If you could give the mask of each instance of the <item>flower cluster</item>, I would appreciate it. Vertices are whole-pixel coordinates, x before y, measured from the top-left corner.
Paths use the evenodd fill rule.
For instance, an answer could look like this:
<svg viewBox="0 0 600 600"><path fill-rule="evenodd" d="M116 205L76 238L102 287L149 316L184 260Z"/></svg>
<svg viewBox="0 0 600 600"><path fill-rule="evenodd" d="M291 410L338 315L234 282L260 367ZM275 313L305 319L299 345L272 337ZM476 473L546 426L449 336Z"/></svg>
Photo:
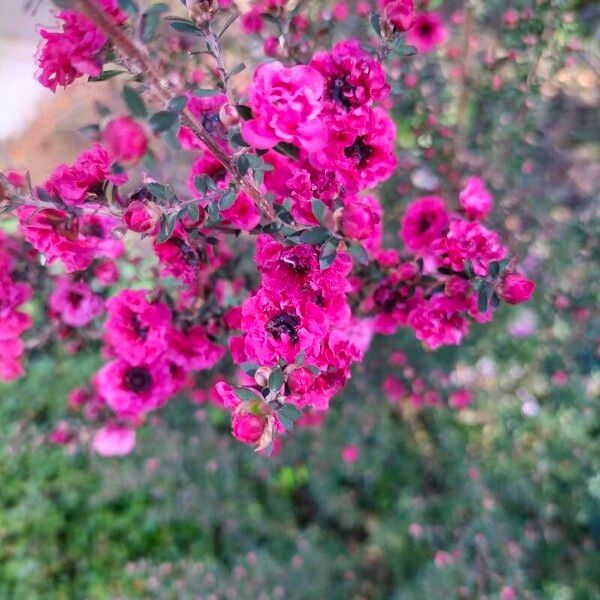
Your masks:
<svg viewBox="0 0 600 600"><path fill-rule="evenodd" d="M22 310L22 305L29 300L32 294L32 289L29 284L19 281L17 267L17 243L0 229L0 381L9 381L22 375L24 371L21 365L21 358L24 352L24 345L20 336L32 325L30 316Z"/></svg>
<svg viewBox="0 0 600 600"><path fill-rule="evenodd" d="M40 35L42 39L38 52L39 71L37 77L40 83L54 92L59 86L66 87L78 78L86 75L91 76L99 76L102 70L103 61L102 54L107 42L106 36L86 17L75 11L64 10L58 12L56 16L61 22L61 31L40 30ZM126 22L126 14L119 9L117 0L94 0L117 25Z"/></svg>
<svg viewBox="0 0 600 600"><path fill-rule="evenodd" d="M480 222L492 211L493 198L482 179L472 176L458 195L457 211L449 211L440 195L427 195L409 204L400 222L401 248L387 246L383 208L374 189L396 172L396 126L389 113L392 99L383 59L406 41L426 53L446 38L445 28L436 12L415 14L412 0L380 0L379 48L366 46L356 39L341 39L332 48L311 50L304 41L311 22L301 13L289 12L284 1L261 0L242 16L242 29L256 34L266 29L266 15L282 24L285 35L264 41L266 53L276 59L256 67L246 90L234 90L232 77L241 69L227 70L210 20L228 11L228 3L186 3L191 20L172 18L167 22L185 37L169 39L163 62L153 62L161 47L144 49L140 40L156 35L163 6L146 11L137 21L135 46L122 43L131 33L126 16L137 12L137 4L99 0L84 13L61 10L62 32L42 31L39 80L53 91L83 75L100 76L105 56L134 75L122 93L129 115L103 107L101 123L92 127L97 142L70 165L59 165L43 185L33 188L23 180L0 176L0 208L7 206L18 218L18 232L32 248L29 259L41 254L44 286L49 329L73 352L101 337L104 362L87 389L74 391L69 403L99 425L91 446L102 456L125 455L135 444L135 429L179 392L186 391L197 402L208 398L230 412L233 437L260 450L276 448L284 431L319 423L331 400L350 378L352 365L362 360L375 333L392 334L401 326L409 327L428 349L461 342L472 321L486 322L501 300L511 305L529 299L535 285L518 272L499 236ZM0 236L0 341L0 376L20 375L21 334L31 320L17 308L32 294L29 285L17 282L7 235ZM197 88L206 75L186 64L208 54L216 60L214 89ZM410 394L431 405L438 400L414 379ZM405 395L404 384L392 378L385 381L388 395ZM459 390L450 402L459 408L470 403L469 395ZM215 367L228 352L232 360L209 377L198 373ZM61 444L73 438L61 429L54 437ZM334 21L345 19L343 8L332 11Z"/></svg>

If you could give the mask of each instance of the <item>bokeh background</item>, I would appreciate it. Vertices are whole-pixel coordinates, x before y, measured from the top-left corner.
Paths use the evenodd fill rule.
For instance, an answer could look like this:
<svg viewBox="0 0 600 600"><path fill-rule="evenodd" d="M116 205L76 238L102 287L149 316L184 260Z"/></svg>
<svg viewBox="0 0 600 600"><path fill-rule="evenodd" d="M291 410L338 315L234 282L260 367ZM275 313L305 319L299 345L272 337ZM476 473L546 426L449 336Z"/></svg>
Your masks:
<svg viewBox="0 0 600 600"><path fill-rule="evenodd" d="M522 308L502 306L492 324L475 327L464 346L428 353L406 333L379 339L321 426L297 431L272 458L255 455L228 436L229 420L218 408L181 399L170 404L143 429L133 455L119 459L102 459L80 446L53 446L48 439L58 424L71 419L65 399L70 388L83 384L100 363L94 351L70 357L54 346L30 357L27 379L0 387L0 599L343 599L428 599L473 598L580 600L600 598L600 399L599 322L600 56L600 11L594 2L513 2L508 5L542 14L531 31L503 31L501 18L507 2L445 2L440 8L450 24L455 10L472 10L470 74L453 76L457 61L444 51L415 61L423 83L402 93L398 110L399 146L405 170L381 197L396 220L406 202L436 186L450 159L489 181L496 197L494 224L511 243L538 286L533 302ZM115 81L88 86L82 81L53 96L34 81L35 24L52 22L44 1L32 17L24 2L0 0L0 167L28 168L35 182L45 178L58 162L69 162L90 142L74 132L95 118L92 99L115 103ZM513 69L502 72L502 85L479 73L478 58L489 47L512 44L521 54ZM471 390L476 400L463 410L409 398L460 387ZM458 126L451 138L423 134L423 124L430 115ZM541 61L522 40L529 34L549 41ZM464 21L452 28L452 37L464 35ZM359 28L352 11L345 28Z"/></svg>

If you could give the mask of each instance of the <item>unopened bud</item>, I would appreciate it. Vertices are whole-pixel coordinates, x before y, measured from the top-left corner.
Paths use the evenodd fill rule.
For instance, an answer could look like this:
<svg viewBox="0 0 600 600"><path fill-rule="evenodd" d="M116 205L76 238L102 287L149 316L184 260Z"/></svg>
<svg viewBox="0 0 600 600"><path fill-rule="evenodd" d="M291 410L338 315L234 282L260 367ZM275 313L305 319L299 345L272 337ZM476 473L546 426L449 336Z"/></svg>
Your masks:
<svg viewBox="0 0 600 600"><path fill-rule="evenodd" d="M222 123L227 127L231 127L237 125L240 121L240 117L239 113L237 109L234 104L229 103L225 103L220 109L219 114L219 118Z"/></svg>
<svg viewBox="0 0 600 600"><path fill-rule="evenodd" d="M269 378L271 374L271 368L262 366L258 368L254 376L256 384L263 388L268 386Z"/></svg>

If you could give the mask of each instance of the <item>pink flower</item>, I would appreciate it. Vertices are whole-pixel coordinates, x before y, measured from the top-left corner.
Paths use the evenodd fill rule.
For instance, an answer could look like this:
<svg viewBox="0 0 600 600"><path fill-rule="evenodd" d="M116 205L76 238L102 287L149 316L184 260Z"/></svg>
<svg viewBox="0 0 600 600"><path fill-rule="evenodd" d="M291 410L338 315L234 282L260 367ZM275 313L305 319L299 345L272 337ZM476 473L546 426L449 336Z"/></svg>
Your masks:
<svg viewBox="0 0 600 600"><path fill-rule="evenodd" d="M60 165L53 173L45 184L45 189L48 194L58 198L68 205L79 205L86 201L90 195L96 196L101 195L104 183L108 181L116 185L121 185L127 181L127 175L123 173L112 173L111 168L112 162L107 152L99 144L94 144L91 148L81 153L72 166Z"/></svg>
<svg viewBox="0 0 600 600"><path fill-rule="evenodd" d="M232 418L232 434L237 440L245 444L257 444L260 440L267 425L267 419L263 416L253 414L245 412L235 412Z"/></svg>
<svg viewBox="0 0 600 600"><path fill-rule="evenodd" d="M171 325L171 314L169 309L166 305L159 303L149 303L147 299L148 290L123 290L105 302L108 313L108 318L105 324L105 341L121 358L133 364L155 360L165 352L168 346L167 338Z"/></svg>
<svg viewBox="0 0 600 600"><path fill-rule="evenodd" d="M379 7L382 12L383 19L392 25L395 31L400 32L409 30L415 22L415 16L413 0L379 0Z"/></svg>
<svg viewBox="0 0 600 600"><path fill-rule="evenodd" d="M120 425L109 424L104 426L99 430L95 434L92 441L92 447L95 452L101 456L105 457L122 456L130 454L134 447L136 442L136 430Z"/></svg>
<svg viewBox="0 0 600 600"><path fill-rule="evenodd" d="M493 198L482 179L478 177L470 177L459 195L459 202L461 207L470 218L477 219L484 219L490 211L493 205Z"/></svg>
<svg viewBox="0 0 600 600"><path fill-rule="evenodd" d="M163 360L155 360L149 364L132 365L124 360L118 359L104 365L97 374L94 381L97 393L116 414L123 417L137 417L147 412L155 410L163 406L171 395L176 391L177 386L168 363Z"/></svg>
<svg viewBox="0 0 600 600"><path fill-rule="evenodd" d="M358 448L354 445L348 445L343 448L341 454L342 459L347 463L352 463L357 462L360 456L360 452Z"/></svg>
<svg viewBox="0 0 600 600"><path fill-rule="evenodd" d="M287 383L292 394L298 394L300 395L306 393L312 385L315 379L314 373L309 369L303 366L294 369L288 376Z"/></svg>
<svg viewBox="0 0 600 600"><path fill-rule="evenodd" d="M357 123L362 124L368 117L364 109L372 106L376 102L384 100L389 94L390 87L387 83L385 72L380 63L361 47L360 43L357 39L341 40L332 48L331 52L319 52L311 59L310 66L317 70L324 77L324 86L323 99L326 114L328 118L343 118L338 124L342 128L347 121L346 116L351 116Z"/></svg>
<svg viewBox="0 0 600 600"><path fill-rule="evenodd" d="M134 164L145 154L148 144L147 136L142 126L130 117L125 116L113 119L107 124L102 133L102 141L109 154L116 160L128 164Z"/></svg>
<svg viewBox="0 0 600 600"><path fill-rule="evenodd" d="M204 129L213 137L223 145L227 137L227 129L221 121L219 114L221 108L227 101L227 97L223 94L215 94L210 96L201 97L189 95L186 107L201 123ZM178 136L179 141L184 149L205 149L204 145L187 126L181 126Z"/></svg>
<svg viewBox="0 0 600 600"><path fill-rule="evenodd" d="M394 143L396 132L395 124L383 109L376 107L365 113L365 118L361 127L347 128L330 131L328 146L321 151L310 155L310 160L316 168L334 171L339 182L351 193L366 189L384 181L390 177L396 167L397 162L394 152Z"/></svg>
<svg viewBox="0 0 600 600"><path fill-rule="evenodd" d="M472 403L473 399L473 395L471 391L467 389L461 389L452 393L449 398L449 403L452 407L460 410L468 407Z"/></svg>
<svg viewBox="0 0 600 600"><path fill-rule="evenodd" d="M468 307L463 299L456 297L448 297L444 295L436 294L428 301L411 311L407 322L415 331L416 337L424 343L428 348L435 349L443 345L459 345L468 328L468 321L460 314Z"/></svg>
<svg viewBox="0 0 600 600"><path fill-rule="evenodd" d="M49 299L49 305L52 313L60 318L63 323L72 327L81 327L86 325L103 311L103 301L101 297L94 294L88 284L84 280L74 281L67 277L61 277L56 280L55 288Z"/></svg>
<svg viewBox="0 0 600 600"><path fill-rule="evenodd" d="M250 88L248 101L253 113L252 119L243 123L242 132L245 141L257 148L266 149L271 148L280 142L292 143L309 152L320 150L327 142L326 128L320 116L324 81L322 76L312 67L303 65L287 67L277 61L260 66L256 71Z"/></svg>
<svg viewBox="0 0 600 600"><path fill-rule="evenodd" d="M441 236L448 224L449 217L442 199L438 196L424 196L410 203L407 207L401 222L400 237L408 249L415 251L428 249L432 242Z"/></svg>
<svg viewBox="0 0 600 600"><path fill-rule="evenodd" d="M149 235L156 235L158 232L160 219L162 212L159 206L153 203L145 203L138 200L133 200L128 206L123 215L123 220L127 227L132 231Z"/></svg>
<svg viewBox="0 0 600 600"><path fill-rule="evenodd" d="M446 265L458 272L463 271L466 261L470 261L472 272L479 276L486 276L488 272L488 266L493 261L498 261L505 257L506 249L501 243L498 234L487 229L476 221L471 222L460 219L455 219L450 222L449 230L445 237L435 240L430 247L433 253Z"/></svg>
<svg viewBox="0 0 600 600"><path fill-rule="evenodd" d="M505 272L498 289L498 293L501 299L510 304L518 304L529 301L535 289L535 283L525 277L521 273L515 272L509 273Z"/></svg>
<svg viewBox="0 0 600 600"><path fill-rule="evenodd" d="M211 368L222 359L225 353L225 348L214 344L209 338L203 327L196 325L184 332L174 328L169 331L168 336L168 342L169 346L168 355L169 359L181 367L186 370L206 370Z"/></svg>
<svg viewBox="0 0 600 600"><path fill-rule="evenodd" d="M341 215L340 224L341 231L347 238L358 240L373 239L375 243L380 242L381 236L381 227L382 210L377 200L369 196L359 197L349 196L344 199L344 207Z"/></svg>
<svg viewBox="0 0 600 600"><path fill-rule="evenodd" d="M417 48L420 53L427 53L433 50L437 46L445 42L448 36L448 32L438 12L431 11L417 14L415 18L413 26L407 34L407 43Z"/></svg>

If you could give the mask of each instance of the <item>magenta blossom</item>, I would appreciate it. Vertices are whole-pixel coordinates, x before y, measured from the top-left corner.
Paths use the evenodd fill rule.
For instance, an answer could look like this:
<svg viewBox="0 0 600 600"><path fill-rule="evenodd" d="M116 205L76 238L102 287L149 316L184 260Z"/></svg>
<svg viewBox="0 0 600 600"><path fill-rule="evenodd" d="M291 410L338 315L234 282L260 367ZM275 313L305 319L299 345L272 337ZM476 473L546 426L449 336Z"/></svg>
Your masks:
<svg viewBox="0 0 600 600"><path fill-rule="evenodd" d="M92 442L92 449L99 455L105 457L124 456L130 454L134 447L136 442L136 434L135 430L124 426L112 424L107 424L95 433Z"/></svg>
<svg viewBox="0 0 600 600"><path fill-rule="evenodd" d="M448 224L449 218L443 199L438 196L424 196L410 203L406 209L401 222L400 237L408 249L415 251L427 250L430 244L441 236Z"/></svg>
<svg viewBox="0 0 600 600"><path fill-rule="evenodd" d="M521 273L515 272L504 273L498 291L501 299L510 304L519 304L528 301L531 297L535 289L535 283L525 277Z"/></svg>
<svg viewBox="0 0 600 600"><path fill-rule="evenodd" d="M478 177L472 177L467 180L465 187L461 191L459 195L459 202L461 207L467 216L474 219L482 219L486 217L492 208L493 204L493 199L492 195L487 188L484 181Z"/></svg>
<svg viewBox="0 0 600 600"><path fill-rule="evenodd" d="M414 23L407 35L407 43L417 48L418 52L425 53L430 52L439 45L445 42L448 36L448 31L439 13L434 11L418 13L415 18Z"/></svg>
<svg viewBox="0 0 600 600"><path fill-rule="evenodd" d="M62 277L57 279L55 289L49 298L49 305L52 313L60 319L65 324L72 327L81 327L86 325L103 311L103 301L101 297L93 293L89 285L84 280L74 281L67 277Z"/></svg>
<svg viewBox="0 0 600 600"><path fill-rule="evenodd" d="M322 75L312 67L303 65L287 67L278 62L263 64L256 70L249 91L249 102L254 118L242 124L242 133L245 141L256 148L269 149L281 141L294 144L309 152L320 150L327 142L326 128L320 116L324 81Z"/></svg>
<svg viewBox="0 0 600 600"><path fill-rule="evenodd" d="M142 126L130 117L125 116L113 119L107 124L102 133L102 141L105 148L114 159L125 164L133 164L140 160L146 152L148 144L147 136Z"/></svg>

